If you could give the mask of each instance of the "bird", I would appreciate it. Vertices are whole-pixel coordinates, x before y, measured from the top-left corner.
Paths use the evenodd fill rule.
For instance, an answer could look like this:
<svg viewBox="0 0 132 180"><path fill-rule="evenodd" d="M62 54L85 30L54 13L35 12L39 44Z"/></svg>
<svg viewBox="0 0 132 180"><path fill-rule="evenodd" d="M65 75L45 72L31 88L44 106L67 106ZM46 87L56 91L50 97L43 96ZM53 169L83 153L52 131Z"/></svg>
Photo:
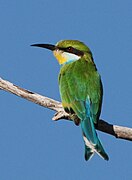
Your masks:
<svg viewBox="0 0 132 180"><path fill-rule="evenodd" d="M73 120L76 125L81 125L83 140L84 140L85 150L84 156L86 161L91 159L92 156L96 153L105 160L109 160L109 158L103 147L101 142L99 139L95 128L98 124L99 119L101 111L102 103L103 92L103 88L100 74L98 72L96 66L94 62L92 53L88 46L82 42L78 40L61 40L54 45L50 44L33 44L30 46L34 46L48 49L52 51L55 57L58 61L60 65L60 72L58 78L59 85L60 95L62 101L62 105L65 111L75 117Z"/></svg>

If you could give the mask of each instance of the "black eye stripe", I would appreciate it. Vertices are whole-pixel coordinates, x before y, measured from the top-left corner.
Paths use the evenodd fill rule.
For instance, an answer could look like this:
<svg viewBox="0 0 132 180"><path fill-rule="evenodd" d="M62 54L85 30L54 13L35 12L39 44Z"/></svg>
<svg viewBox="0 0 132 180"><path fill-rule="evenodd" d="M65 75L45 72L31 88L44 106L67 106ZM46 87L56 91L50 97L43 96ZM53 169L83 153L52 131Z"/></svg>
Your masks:
<svg viewBox="0 0 132 180"><path fill-rule="evenodd" d="M72 53L79 56L83 56L85 54L83 52L72 47L68 47L66 48L59 48L59 49L64 51L67 52Z"/></svg>
<svg viewBox="0 0 132 180"><path fill-rule="evenodd" d="M76 49L73 49L73 53L79 56L83 56L85 54L81 51Z"/></svg>

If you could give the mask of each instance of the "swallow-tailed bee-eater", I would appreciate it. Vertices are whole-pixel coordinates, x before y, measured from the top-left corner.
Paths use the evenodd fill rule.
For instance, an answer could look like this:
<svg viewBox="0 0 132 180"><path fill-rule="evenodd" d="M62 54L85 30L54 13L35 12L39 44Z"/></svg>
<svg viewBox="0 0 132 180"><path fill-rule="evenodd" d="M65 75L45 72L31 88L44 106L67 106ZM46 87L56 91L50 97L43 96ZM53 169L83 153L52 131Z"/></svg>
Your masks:
<svg viewBox="0 0 132 180"><path fill-rule="evenodd" d="M98 122L101 110L102 103L103 89L101 79L96 67L95 63L94 63L92 54L90 50L84 43L77 40L61 40L56 45L46 44L33 44L32 46L42 47L51 50L58 61L60 65L59 81L60 97L61 95L62 104L64 108L67 113L72 114L76 117L74 123L81 126L83 138L85 146L85 160L88 160L96 153L102 157L103 159L108 160L109 158L104 149L98 137L95 127Z"/></svg>

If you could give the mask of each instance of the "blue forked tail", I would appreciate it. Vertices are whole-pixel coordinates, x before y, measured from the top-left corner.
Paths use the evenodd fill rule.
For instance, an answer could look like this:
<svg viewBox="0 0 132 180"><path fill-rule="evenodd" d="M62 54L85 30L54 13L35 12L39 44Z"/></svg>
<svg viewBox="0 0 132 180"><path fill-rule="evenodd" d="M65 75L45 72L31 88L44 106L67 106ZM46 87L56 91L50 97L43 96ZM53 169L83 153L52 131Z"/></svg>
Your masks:
<svg viewBox="0 0 132 180"><path fill-rule="evenodd" d="M95 152L99 155L104 159L107 160L109 160L109 158L104 149L99 139L95 130L94 124L91 118L90 119L89 117L81 121L81 126L83 134L83 138L85 143L85 160L89 160L93 156Z"/></svg>

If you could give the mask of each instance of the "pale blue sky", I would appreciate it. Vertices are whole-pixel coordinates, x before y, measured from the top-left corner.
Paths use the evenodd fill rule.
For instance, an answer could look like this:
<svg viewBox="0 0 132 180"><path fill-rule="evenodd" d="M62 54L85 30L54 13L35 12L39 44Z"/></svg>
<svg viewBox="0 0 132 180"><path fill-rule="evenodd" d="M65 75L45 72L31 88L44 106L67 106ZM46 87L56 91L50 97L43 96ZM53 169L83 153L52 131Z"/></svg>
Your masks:
<svg viewBox="0 0 132 180"><path fill-rule="evenodd" d="M47 50L30 47L31 43L51 43L53 44L62 39L77 39L86 43L91 48L97 66L102 78L104 89L104 94L103 107L101 117L111 123L125 126L132 127L132 45L132 0L126 0L125 1L117 0L105 1L91 0L64 1L58 0L54 1L48 0L24 0L20 1L16 0L1 0L0 7L0 76L22 87L39 93L60 101L57 78L59 71L59 66L52 53ZM109 156L110 160L106 162L96 155L88 163L84 159L84 146L80 128L75 126L72 122L61 121L55 122L51 121L54 112L39 106L8 93L1 91L0 96L1 101L0 106L0 112L1 116L0 121L0 180L53 180L51 179L64 180L98 179L105 180L117 179L124 180L131 180L132 176L132 146L131 142L117 139L109 135L99 132L98 133Z"/></svg>

